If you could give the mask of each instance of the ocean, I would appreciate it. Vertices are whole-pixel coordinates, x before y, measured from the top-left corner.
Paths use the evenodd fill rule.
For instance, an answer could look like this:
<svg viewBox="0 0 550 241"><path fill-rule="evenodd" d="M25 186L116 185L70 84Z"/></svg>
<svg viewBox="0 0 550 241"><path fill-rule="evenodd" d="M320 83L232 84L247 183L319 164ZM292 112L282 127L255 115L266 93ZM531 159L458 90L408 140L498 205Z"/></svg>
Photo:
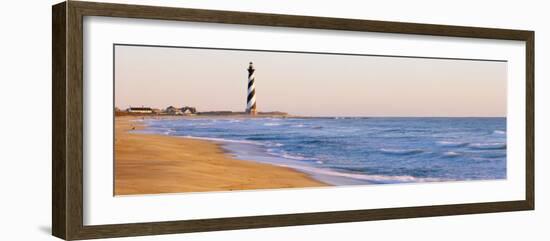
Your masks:
<svg viewBox="0 0 550 241"><path fill-rule="evenodd" d="M218 142L226 150L237 158L293 168L331 185L380 184L456 181L506 179L506 118L360 118L350 117L304 118L275 118L209 117L191 118L182 117L178 119L147 119L142 122L148 127L139 132L204 139Z"/></svg>

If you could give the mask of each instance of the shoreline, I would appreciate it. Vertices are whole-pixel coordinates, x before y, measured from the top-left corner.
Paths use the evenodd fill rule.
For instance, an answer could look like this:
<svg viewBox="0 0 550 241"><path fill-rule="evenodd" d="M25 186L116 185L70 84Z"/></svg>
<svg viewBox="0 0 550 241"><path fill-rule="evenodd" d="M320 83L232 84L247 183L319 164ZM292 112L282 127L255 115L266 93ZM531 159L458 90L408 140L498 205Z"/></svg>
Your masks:
<svg viewBox="0 0 550 241"><path fill-rule="evenodd" d="M207 113L189 114L176 115L164 114L149 114L137 113L115 112L115 117L149 118L154 119L164 119L187 118L244 118L248 119L261 118L270 118L293 119L383 119L403 119L407 118L422 119L449 119L462 118L466 119L470 118L475 119L489 119L508 118L505 116L379 116L375 115L371 116L312 116L304 115L282 114L269 114L263 113L255 115L236 113L227 114L223 113L219 114L211 114Z"/></svg>
<svg viewBox="0 0 550 241"><path fill-rule="evenodd" d="M242 160L225 150L221 144L212 141L153 134L129 133L133 130L139 130L144 127L134 120L148 119L154 116L116 116L115 121L115 146L114 195L152 194L192 192L243 190L288 188L319 187L329 185L314 178L306 173L286 167L250 160Z"/></svg>

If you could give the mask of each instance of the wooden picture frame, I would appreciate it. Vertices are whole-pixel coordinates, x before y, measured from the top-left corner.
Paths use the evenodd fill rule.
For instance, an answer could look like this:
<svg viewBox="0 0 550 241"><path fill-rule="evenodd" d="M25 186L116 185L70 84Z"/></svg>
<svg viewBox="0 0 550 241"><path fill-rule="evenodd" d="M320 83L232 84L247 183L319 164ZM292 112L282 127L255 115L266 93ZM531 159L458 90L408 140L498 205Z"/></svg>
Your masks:
<svg viewBox="0 0 550 241"><path fill-rule="evenodd" d="M68 240L166 234L225 230L348 222L468 214L528 210L534 210L534 31L529 31L393 22L267 14L160 7L88 2L68 1L52 6L52 61L52 102L53 106L52 121L53 136L52 157L52 232L54 236ZM83 224L83 67L83 16L99 16L218 23L356 31L459 37L468 38L525 41L526 113L525 199L519 200L483 203L426 206L308 213L176 221L88 226Z"/></svg>

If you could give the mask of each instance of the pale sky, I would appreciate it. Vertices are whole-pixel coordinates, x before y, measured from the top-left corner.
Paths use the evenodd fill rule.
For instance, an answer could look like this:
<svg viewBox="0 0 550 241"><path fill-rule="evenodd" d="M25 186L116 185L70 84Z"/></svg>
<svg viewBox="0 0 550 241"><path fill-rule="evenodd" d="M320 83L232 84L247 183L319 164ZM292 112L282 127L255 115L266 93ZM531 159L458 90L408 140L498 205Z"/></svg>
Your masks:
<svg viewBox="0 0 550 241"><path fill-rule="evenodd" d="M116 45L115 50L115 106L124 109L130 106L144 106L162 108L172 105L177 107L186 106L196 107L198 111L244 111L246 106L248 63L253 61L255 68L256 99L258 111L281 111L296 115L319 116L461 116L506 116L506 84L507 62L361 56L224 50L131 46Z"/></svg>

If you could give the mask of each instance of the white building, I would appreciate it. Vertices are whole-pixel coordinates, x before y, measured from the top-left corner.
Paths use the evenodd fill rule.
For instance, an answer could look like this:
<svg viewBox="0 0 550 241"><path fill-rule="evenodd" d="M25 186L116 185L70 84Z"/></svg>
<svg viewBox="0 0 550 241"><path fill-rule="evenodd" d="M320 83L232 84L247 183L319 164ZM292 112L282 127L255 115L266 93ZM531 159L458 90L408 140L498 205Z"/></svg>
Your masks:
<svg viewBox="0 0 550 241"><path fill-rule="evenodd" d="M134 113L149 114L153 113L153 109L149 107L131 107L127 109L127 112L132 113Z"/></svg>

